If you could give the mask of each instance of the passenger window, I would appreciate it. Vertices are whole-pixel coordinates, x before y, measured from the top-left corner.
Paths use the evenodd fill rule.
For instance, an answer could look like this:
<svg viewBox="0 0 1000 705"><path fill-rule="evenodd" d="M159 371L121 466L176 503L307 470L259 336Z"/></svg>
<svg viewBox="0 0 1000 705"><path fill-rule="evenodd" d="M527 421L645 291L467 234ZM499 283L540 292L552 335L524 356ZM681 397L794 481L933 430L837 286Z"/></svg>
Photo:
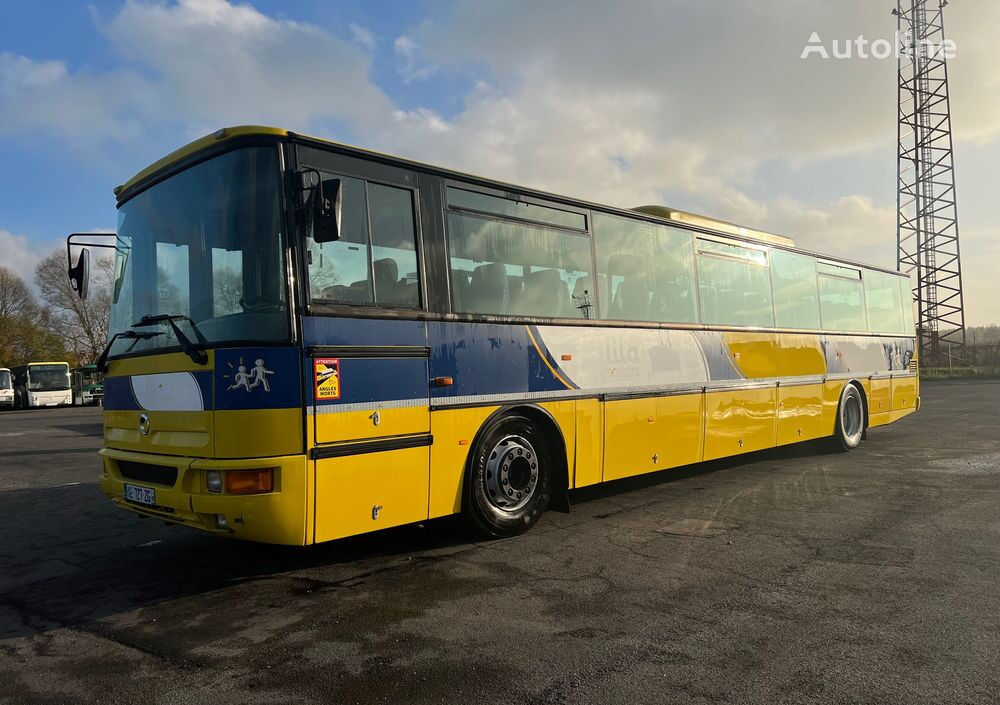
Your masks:
<svg viewBox="0 0 1000 705"><path fill-rule="evenodd" d="M685 231L641 220L595 213L593 219L598 275L599 302L603 319L687 323L697 322L694 279L694 260L691 235Z"/></svg>
<svg viewBox="0 0 1000 705"><path fill-rule="evenodd" d="M915 331L914 310L914 304L911 279L907 276L899 278L898 282L900 289L900 294L902 303L903 319L903 328L902 332L907 335L914 335Z"/></svg>
<svg viewBox="0 0 1000 705"><path fill-rule="evenodd" d="M542 317L588 318L594 316L593 292L588 288L592 277L589 237L539 226L453 212L448 215L448 234L454 310L461 312Z"/></svg>
<svg viewBox="0 0 1000 705"><path fill-rule="evenodd" d="M817 329L821 327L816 264L812 257L773 248L770 252L770 266L773 289L776 326L780 328Z"/></svg>
<svg viewBox="0 0 1000 705"><path fill-rule="evenodd" d="M313 299L343 304L377 305L397 307L419 307L419 282L415 241L415 226L412 191L341 176L342 202L340 240L316 244L309 233L307 237L310 294ZM327 177L325 184L332 182L333 177Z"/></svg>
<svg viewBox="0 0 1000 705"><path fill-rule="evenodd" d="M863 286L859 269L824 263L818 263L820 300L823 328L829 330L847 332L862 332L867 330Z"/></svg>
<svg viewBox="0 0 1000 705"><path fill-rule="evenodd" d="M864 270L863 276L866 304L869 324L871 332L895 334L902 333L904 328L903 317L903 310L899 282L899 277L891 274L870 270Z"/></svg>
<svg viewBox="0 0 1000 705"><path fill-rule="evenodd" d="M371 218L373 265L375 284L375 299L378 304L411 307L417 307L419 303L417 264L412 191L378 184L370 183L368 189Z"/></svg>
<svg viewBox="0 0 1000 705"><path fill-rule="evenodd" d="M698 275L703 323L712 324L757 327L774 327L774 320L767 254L764 250L710 240L698 239Z"/></svg>

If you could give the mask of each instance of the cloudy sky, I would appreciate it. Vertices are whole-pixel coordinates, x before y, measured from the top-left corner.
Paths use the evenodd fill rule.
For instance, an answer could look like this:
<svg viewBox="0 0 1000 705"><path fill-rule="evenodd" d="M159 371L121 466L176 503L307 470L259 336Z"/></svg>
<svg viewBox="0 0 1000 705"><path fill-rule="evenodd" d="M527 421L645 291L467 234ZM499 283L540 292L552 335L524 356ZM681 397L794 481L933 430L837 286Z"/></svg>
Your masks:
<svg viewBox="0 0 1000 705"><path fill-rule="evenodd" d="M895 61L799 59L813 31L828 45L835 39L892 38L891 0L651 0L647 2L414 0L407 2L258 0L252 3L199 0L169 2L55 0L45 3L5 3L0 32L0 250L6 263L26 272L68 232L115 226L113 186L181 144L229 124L270 124L626 208L658 202L793 236L805 247L894 267L895 261ZM948 9L948 34L959 45L951 74L968 323L1000 323L1000 226L996 214L1000 157L1000 4L992 0L953 0Z"/></svg>

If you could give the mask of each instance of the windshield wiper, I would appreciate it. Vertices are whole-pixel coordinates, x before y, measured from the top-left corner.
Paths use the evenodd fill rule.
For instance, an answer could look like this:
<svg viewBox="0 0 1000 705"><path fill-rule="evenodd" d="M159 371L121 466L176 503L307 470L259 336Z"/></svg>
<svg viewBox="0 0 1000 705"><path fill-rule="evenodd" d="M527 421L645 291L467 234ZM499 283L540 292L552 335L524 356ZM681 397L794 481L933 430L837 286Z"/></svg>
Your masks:
<svg viewBox="0 0 1000 705"><path fill-rule="evenodd" d="M128 349L129 352L139 340L150 339L163 334L159 332L139 332L129 329L115 333L109 341L95 363L98 370L102 373L107 372L107 360L111 349L114 343L120 339L132 339L133 343Z"/></svg>
<svg viewBox="0 0 1000 705"><path fill-rule="evenodd" d="M193 320L188 316L180 314L158 314L156 315L145 315L137 322L133 324L132 328L145 327L165 323L169 325L182 349L194 363L201 365L207 364L208 356L204 350L196 347L180 329L176 322L178 320L188 321L200 345L207 345L208 341L204 337Z"/></svg>

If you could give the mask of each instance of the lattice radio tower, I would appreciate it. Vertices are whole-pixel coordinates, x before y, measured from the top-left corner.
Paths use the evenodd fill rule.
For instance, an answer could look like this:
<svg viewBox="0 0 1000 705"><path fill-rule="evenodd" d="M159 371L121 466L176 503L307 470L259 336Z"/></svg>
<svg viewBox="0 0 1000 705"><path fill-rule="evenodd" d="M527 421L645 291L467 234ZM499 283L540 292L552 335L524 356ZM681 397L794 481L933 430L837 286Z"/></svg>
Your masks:
<svg viewBox="0 0 1000 705"><path fill-rule="evenodd" d="M898 66L898 179L897 262L899 271L916 275L913 295L918 307L919 351L924 365L942 365L949 359L961 359L964 353L965 327L947 65L945 58L944 10L949 0L897 0L896 11L901 51Z"/></svg>

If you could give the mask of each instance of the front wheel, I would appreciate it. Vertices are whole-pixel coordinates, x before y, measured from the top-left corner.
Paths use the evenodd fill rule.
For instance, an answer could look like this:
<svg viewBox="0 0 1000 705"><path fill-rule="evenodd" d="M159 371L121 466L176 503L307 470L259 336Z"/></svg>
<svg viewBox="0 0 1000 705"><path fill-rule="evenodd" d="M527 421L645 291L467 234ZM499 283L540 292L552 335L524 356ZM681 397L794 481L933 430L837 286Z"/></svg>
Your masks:
<svg viewBox="0 0 1000 705"><path fill-rule="evenodd" d="M835 448L844 452L848 452L856 448L861 442L864 430L864 407L861 393L855 385L847 384L842 392L838 408L834 440Z"/></svg>
<svg viewBox="0 0 1000 705"><path fill-rule="evenodd" d="M527 417L512 414L495 419L482 433L470 455L465 482L464 513L477 531L491 537L509 537L525 532L537 522L548 506L552 492L551 468L552 464L551 450L545 437Z"/></svg>

